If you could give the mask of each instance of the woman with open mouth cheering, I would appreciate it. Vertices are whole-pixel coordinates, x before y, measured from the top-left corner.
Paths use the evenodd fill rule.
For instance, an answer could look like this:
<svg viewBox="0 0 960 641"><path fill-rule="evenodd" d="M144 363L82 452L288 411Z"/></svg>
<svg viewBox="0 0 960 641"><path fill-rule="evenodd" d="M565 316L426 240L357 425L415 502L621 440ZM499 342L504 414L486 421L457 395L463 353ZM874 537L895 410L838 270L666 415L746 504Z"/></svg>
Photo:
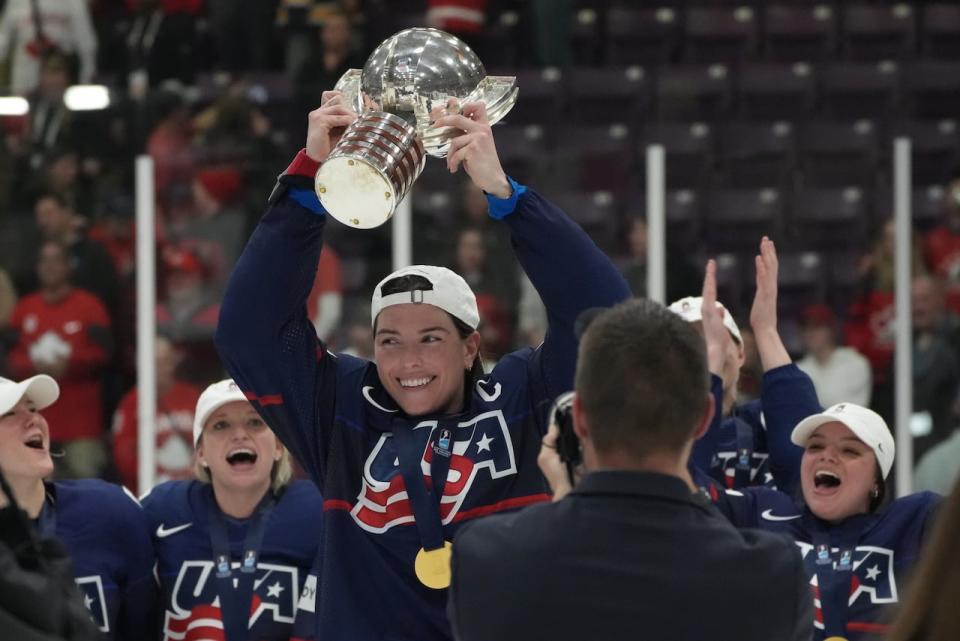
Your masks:
<svg viewBox="0 0 960 641"><path fill-rule="evenodd" d="M135 498L119 486L94 479L63 481L44 481L54 470L50 449L50 427L40 412L57 401L60 391L55 379L42 374L18 382L0 377L0 465L18 503L36 525L42 538L55 538L63 545L73 564L74 576L85 606L104 639L135 640L144 638L144 627L153 621L156 603L156 586L153 575L154 558L145 516ZM0 494L0 506L7 500Z"/></svg>
<svg viewBox="0 0 960 641"><path fill-rule="evenodd" d="M291 482L290 456L231 379L211 384L198 399L194 421L195 481L170 481L154 488L143 500L156 549L164 609L161 639L223 638L227 641L276 641L290 639L301 593L317 552L322 500L312 482Z"/></svg>
<svg viewBox="0 0 960 641"><path fill-rule="evenodd" d="M794 445L804 449L800 463L800 497L759 486L712 494L717 505L737 527L758 528L791 535L805 561L814 598L816 639L875 640L885 633L889 606L898 603L905 577L912 568L941 497L925 491L887 502L886 479L894 462L895 444L887 424L877 413L853 403L840 403L800 420L789 436ZM715 307L715 271L708 267L704 289L703 324L708 346L727 332ZM768 251L758 262L758 285L776 288L777 254Z"/></svg>

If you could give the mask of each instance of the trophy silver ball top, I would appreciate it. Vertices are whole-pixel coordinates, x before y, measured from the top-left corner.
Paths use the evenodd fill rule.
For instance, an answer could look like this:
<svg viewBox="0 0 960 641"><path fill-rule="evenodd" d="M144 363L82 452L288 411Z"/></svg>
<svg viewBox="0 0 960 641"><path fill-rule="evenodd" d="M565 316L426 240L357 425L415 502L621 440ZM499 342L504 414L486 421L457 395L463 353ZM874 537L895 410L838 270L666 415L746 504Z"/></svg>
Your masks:
<svg viewBox="0 0 960 641"><path fill-rule="evenodd" d="M515 77L487 76L483 64L466 43L446 32L428 28L413 28L394 34L373 51L362 70L350 69L342 76L335 87L359 116L346 132L316 174L315 185L318 196L326 211L343 223L354 228L374 228L387 221L422 171L426 156L445 157L452 139L461 132L455 128L435 126L435 121L442 116L460 112L464 103L481 102L485 105L489 122L493 124L503 118L515 104L518 90Z"/></svg>

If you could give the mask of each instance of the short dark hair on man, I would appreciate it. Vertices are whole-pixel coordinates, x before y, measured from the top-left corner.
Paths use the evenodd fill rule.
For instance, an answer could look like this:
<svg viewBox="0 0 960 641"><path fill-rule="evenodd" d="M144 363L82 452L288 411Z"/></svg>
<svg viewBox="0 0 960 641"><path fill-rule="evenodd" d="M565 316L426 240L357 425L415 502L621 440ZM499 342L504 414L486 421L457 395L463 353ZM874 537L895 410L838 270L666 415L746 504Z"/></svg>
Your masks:
<svg viewBox="0 0 960 641"><path fill-rule="evenodd" d="M704 413L709 391L709 374L706 361L704 340L691 325L663 306L647 299L632 299L599 314L586 329L580 344L575 386L582 408L589 422L591 440L599 452L623 451L642 459L653 452L678 452L690 437Z"/></svg>

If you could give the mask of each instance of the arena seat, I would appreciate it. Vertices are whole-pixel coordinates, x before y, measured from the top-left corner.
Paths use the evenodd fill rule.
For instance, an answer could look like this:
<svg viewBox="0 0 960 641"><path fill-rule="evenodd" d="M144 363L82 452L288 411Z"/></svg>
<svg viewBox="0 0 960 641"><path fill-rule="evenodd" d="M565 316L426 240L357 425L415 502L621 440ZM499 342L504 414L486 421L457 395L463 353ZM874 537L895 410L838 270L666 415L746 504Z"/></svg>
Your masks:
<svg viewBox="0 0 960 641"><path fill-rule="evenodd" d="M718 182L726 187L778 187L787 184L794 162L794 128L787 122L767 123L737 122L718 126L717 163Z"/></svg>
<svg viewBox="0 0 960 641"><path fill-rule="evenodd" d="M668 188L697 187L706 184L713 166L714 152L713 129L706 123L653 123L641 130L638 142L638 157L642 181L644 172L644 161L647 145L660 144L665 148L666 180Z"/></svg>
<svg viewBox="0 0 960 641"><path fill-rule="evenodd" d="M655 84L656 106L658 115L661 120L696 120L715 121L730 115L733 103L732 82L732 70L726 65L720 63L708 65L684 65L661 67L658 71Z"/></svg>
<svg viewBox="0 0 960 641"><path fill-rule="evenodd" d="M844 57L850 60L866 61L903 60L913 56L915 45L915 11L911 3L877 4L852 4L842 3L843 7L841 45Z"/></svg>
<svg viewBox="0 0 960 641"><path fill-rule="evenodd" d="M812 4L779 4L765 5L763 9L763 26L762 46L765 59L780 62L816 62L828 59L836 55L837 29L836 11L830 3Z"/></svg>
<svg viewBox="0 0 960 641"><path fill-rule="evenodd" d="M926 57L937 59L960 60L960 4L954 3L930 3L923 6L920 20L919 35L921 52Z"/></svg>
<svg viewBox="0 0 960 641"><path fill-rule="evenodd" d="M678 19L678 10L672 7L648 8L621 7L617 6L610 9L606 14L604 59L607 64L621 66L635 64L665 64L674 60L681 38Z"/></svg>
<svg viewBox="0 0 960 641"><path fill-rule="evenodd" d="M691 7L687 10L684 25L684 60L695 63L705 63L718 62L737 63L756 55L758 22L755 10L749 6L736 7Z"/></svg>
<svg viewBox="0 0 960 641"><path fill-rule="evenodd" d="M790 64L778 63L755 63L742 65L737 78L737 112L741 118L756 120L775 120L780 119L801 120L807 118L817 106L817 89L815 67L807 63L799 62Z"/></svg>
<svg viewBox="0 0 960 641"><path fill-rule="evenodd" d="M884 61L879 63L838 62L824 63L820 74L823 111L826 117L838 119L859 118L883 118L893 116L899 105L900 67L892 61Z"/></svg>

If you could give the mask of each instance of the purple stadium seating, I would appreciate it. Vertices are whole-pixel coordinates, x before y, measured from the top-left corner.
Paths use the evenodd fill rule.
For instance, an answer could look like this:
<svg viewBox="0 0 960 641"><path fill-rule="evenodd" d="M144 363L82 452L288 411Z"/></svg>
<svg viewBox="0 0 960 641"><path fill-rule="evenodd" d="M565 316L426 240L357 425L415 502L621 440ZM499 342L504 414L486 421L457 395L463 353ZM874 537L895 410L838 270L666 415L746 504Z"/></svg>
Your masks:
<svg viewBox="0 0 960 641"><path fill-rule="evenodd" d="M773 120L782 119L801 120L807 117L815 108L817 99L817 90L815 68L806 62L785 64L781 63L755 63L742 65L738 77L738 113L742 118L758 120Z"/></svg>
<svg viewBox="0 0 960 641"><path fill-rule="evenodd" d="M869 208L868 195L864 189L859 187L846 187L844 188L809 188L801 190L793 195L791 206L791 224L794 237L798 239L804 247L823 249L861 248L866 246L869 223Z"/></svg>
<svg viewBox="0 0 960 641"><path fill-rule="evenodd" d="M721 119L730 113L732 105L732 70L726 65L720 63L709 65L689 65L661 67L657 75L655 89L658 115L661 120L706 120L711 121Z"/></svg>
<svg viewBox="0 0 960 641"><path fill-rule="evenodd" d="M607 190L622 192L628 188L634 168L634 147L631 128L619 123L610 125L590 125L570 126L557 130L556 144L550 158L554 161L551 165L550 180L556 184L588 190Z"/></svg>
<svg viewBox="0 0 960 641"><path fill-rule="evenodd" d="M599 190L594 192L580 191L560 191L551 193L551 200L572 217L587 232L600 248L610 253L615 253L619 250L617 234L619 225L619 209L620 205L614 194L608 191Z"/></svg>
<svg viewBox="0 0 960 641"><path fill-rule="evenodd" d="M827 282L826 275L828 268L822 255L816 251L785 252L781 251L778 255L779 264L778 277L778 307L779 315L785 318L794 318L799 316L803 309L809 305L824 302L827 294Z"/></svg>
<svg viewBox="0 0 960 641"><path fill-rule="evenodd" d="M713 147L714 139L711 127L704 123L655 123L644 128L639 137L638 158L642 169L647 146L651 144L664 145L666 158L666 179L668 188L698 187L706 183L712 168L714 153Z"/></svg>
<svg viewBox="0 0 960 641"><path fill-rule="evenodd" d="M755 248L763 235L777 237L782 226L783 216L783 197L779 190L771 188L761 189L715 189L708 192L703 212L705 228L704 239L708 249L719 251L749 251Z"/></svg>
<svg viewBox="0 0 960 641"><path fill-rule="evenodd" d="M631 125L638 124L646 114L650 101L648 77L644 69L638 66L630 67L583 67L570 69L565 75L564 86L568 111L568 122L587 124L605 124L621 122Z"/></svg>
<svg viewBox="0 0 960 641"><path fill-rule="evenodd" d="M879 63L871 62L860 63L838 62L824 64L820 72L821 90L824 112L827 117L839 119L858 118L883 118L893 115L898 107L899 97L900 66L890 61L884 61Z"/></svg>
<svg viewBox="0 0 960 641"><path fill-rule="evenodd" d="M583 8L571 13L570 22L569 40L574 62L579 65L592 66L599 64L601 60L603 39L602 34L602 15L594 8Z"/></svg>
<svg viewBox="0 0 960 641"><path fill-rule="evenodd" d="M913 181L915 185L943 184L951 178L951 174L960 159L960 129L957 121L948 119L936 121L906 121L895 124L890 130L887 143L888 150L894 138L901 136L909 137L912 142L912 156L911 162Z"/></svg>
<svg viewBox="0 0 960 641"><path fill-rule="evenodd" d="M912 3L876 4L852 4L843 3L842 32L842 49L846 59L864 61L897 60L908 59L914 54L915 12Z"/></svg>
<svg viewBox="0 0 960 641"><path fill-rule="evenodd" d="M839 187L853 185L864 186L872 180L878 159L878 134L876 124L868 120L838 122L811 122L801 125L797 138L798 144L798 164L805 184L810 186Z"/></svg>
<svg viewBox="0 0 960 641"><path fill-rule="evenodd" d="M664 64L673 60L680 40L679 13L677 9L668 6L657 9L649 8L637 8L631 7L613 7L606 13L605 46L604 59L607 64L615 65L648 64Z"/></svg>
<svg viewBox="0 0 960 641"><path fill-rule="evenodd" d="M904 84L903 89L907 103L907 111L914 118L956 118L960 112L960 62L948 61L919 61L905 66L903 73Z"/></svg>
<svg viewBox="0 0 960 641"><path fill-rule="evenodd" d="M952 3L926 4L922 9L919 34L922 55L932 58L941 59L960 60L960 7L959 3Z"/></svg>
<svg viewBox="0 0 960 641"><path fill-rule="evenodd" d="M765 58L772 61L789 62L804 61L813 62L825 60L831 57L836 50L837 23L835 10L831 4L822 3L818 4L775 4L764 7L764 41L763 46Z"/></svg>
<svg viewBox="0 0 960 641"><path fill-rule="evenodd" d="M736 122L718 127L718 180L724 187L782 187L788 182L794 161L794 131L792 126L786 122L768 123L758 123Z"/></svg>
<svg viewBox="0 0 960 641"><path fill-rule="evenodd" d="M685 251L696 251L700 249L701 243L701 220L700 203L697 191L689 189L670 190L665 195L665 214L667 230L667 237L670 247ZM623 213L626 218L645 217L647 210L645 192L632 192L626 199Z"/></svg>
<svg viewBox="0 0 960 641"><path fill-rule="evenodd" d="M539 125L498 125L493 128L499 158L506 171L517 180L523 183L538 185L543 181L553 142L550 131Z"/></svg>
<svg viewBox="0 0 960 641"><path fill-rule="evenodd" d="M724 8L720 7L690 7L687 11L684 26L685 40L684 57L688 62L701 63L722 62L735 63L750 58L757 51L757 41L758 17L752 7L746 6Z"/></svg>
<svg viewBox="0 0 960 641"><path fill-rule="evenodd" d="M505 119L511 124L540 124L549 127L561 123L563 105L562 101L563 75L559 69L552 68L542 69L488 69L488 74L516 76L519 89L517 101Z"/></svg>

